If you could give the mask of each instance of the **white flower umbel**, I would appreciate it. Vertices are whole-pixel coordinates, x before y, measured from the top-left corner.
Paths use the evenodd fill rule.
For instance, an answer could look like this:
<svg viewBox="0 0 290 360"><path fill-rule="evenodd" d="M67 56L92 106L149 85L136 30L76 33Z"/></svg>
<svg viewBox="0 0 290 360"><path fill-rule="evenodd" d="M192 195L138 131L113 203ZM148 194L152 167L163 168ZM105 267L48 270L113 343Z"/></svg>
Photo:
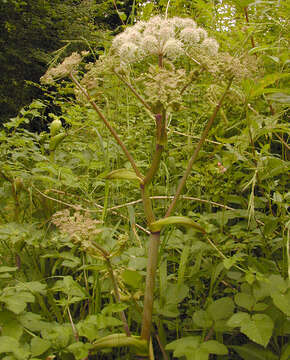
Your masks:
<svg viewBox="0 0 290 360"><path fill-rule="evenodd" d="M206 30L197 27L196 23L192 19L175 17L170 19L166 19L160 16L156 16L151 18L148 22L140 21L133 26L128 28L122 33L116 36L112 44L112 49L113 53L120 57L121 62L126 63L131 63L142 60L145 56L155 55L168 58L174 60L183 55L185 51L191 48L207 51L209 55L215 55L218 51L218 44L214 39L208 38Z"/></svg>
<svg viewBox="0 0 290 360"><path fill-rule="evenodd" d="M202 45L210 54L211 55L216 55L218 53L219 45L215 39L211 38L207 38L203 41Z"/></svg>

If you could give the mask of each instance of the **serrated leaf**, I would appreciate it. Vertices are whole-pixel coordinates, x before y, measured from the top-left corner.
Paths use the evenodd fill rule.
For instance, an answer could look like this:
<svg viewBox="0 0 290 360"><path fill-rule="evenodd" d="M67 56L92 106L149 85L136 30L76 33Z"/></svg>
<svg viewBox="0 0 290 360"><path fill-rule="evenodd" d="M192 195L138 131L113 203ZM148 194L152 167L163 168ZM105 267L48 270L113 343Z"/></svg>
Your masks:
<svg viewBox="0 0 290 360"><path fill-rule="evenodd" d="M213 320L218 321L216 320L226 319L230 317L233 314L234 310L234 303L232 299L228 297L224 297L215 301L211 304L208 306L207 311L210 315Z"/></svg>
<svg viewBox="0 0 290 360"><path fill-rule="evenodd" d="M159 220L152 222L149 226L150 230L153 232L159 232L164 226L173 225L181 225L191 227L200 232L205 233L205 230L198 224L189 218L188 217L178 216L171 216L169 217L163 218Z"/></svg>
<svg viewBox="0 0 290 360"><path fill-rule="evenodd" d="M106 176L106 179L110 179L135 180L142 182L142 179L137 176L136 173L130 170L126 169L119 169L111 172Z"/></svg>

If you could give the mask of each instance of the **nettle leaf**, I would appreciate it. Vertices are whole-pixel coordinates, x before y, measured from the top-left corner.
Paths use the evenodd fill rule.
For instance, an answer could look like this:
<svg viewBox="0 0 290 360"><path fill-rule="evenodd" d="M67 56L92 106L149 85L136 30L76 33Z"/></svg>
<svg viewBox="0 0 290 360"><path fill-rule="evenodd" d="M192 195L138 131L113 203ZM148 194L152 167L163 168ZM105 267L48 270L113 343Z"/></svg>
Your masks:
<svg viewBox="0 0 290 360"><path fill-rule="evenodd" d="M247 336L253 341L263 346L267 346L268 343L272 335L274 324L271 318L264 314L255 314L251 318L249 314L240 312L241 313L234 314L228 322L229 327L240 327L241 332Z"/></svg>
<svg viewBox="0 0 290 360"><path fill-rule="evenodd" d="M234 310L234 303L232 299L228 297L224 297L215 301L211 304L208 306L207 311L210 315L213 320L215 321L228 318L233 314Z"/></svg>
<svg viewBox="0 0 290 360"><path fill-rule="evenodd" d="M236 294L234 298L237 305L250 311L251 311L255 304L255 298L250 294L245 293L241 292L241 293Z"/></svg>
<svg viewBox="0 0 290 360"><path fill-rule="evenodd" d="M262 347L256 344L244 344L246 345L238 346L230 346L230 348L234 349L242 358L244 360L278 360L279 358L278 356L274 354L269 350L265 349Z"/></svg>

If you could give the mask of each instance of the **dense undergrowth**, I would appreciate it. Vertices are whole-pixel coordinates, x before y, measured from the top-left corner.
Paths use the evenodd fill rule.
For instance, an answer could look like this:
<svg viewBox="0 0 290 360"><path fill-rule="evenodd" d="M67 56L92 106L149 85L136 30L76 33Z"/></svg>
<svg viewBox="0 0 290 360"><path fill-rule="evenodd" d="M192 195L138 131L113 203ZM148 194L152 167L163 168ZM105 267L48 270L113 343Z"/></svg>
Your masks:
<svg viewBox="0 0 290 360"><path fill-rule="evenodd" d="M232 50L233 57L217 65L218 56L208 59L201 56L202 68L188 56L170 59L151 67L155 57L141 59L128 70L110 71L117 65L98 63L96 69L88 68L94 77L86 75L86 53L78 70L72 73L71 80L61 80L46 90L61 111L61 116L50 113L49 118L54 124L49 131L38 134L27 131L27 125L34 118L42 119L47 105L37 99L1 129L0 170L0 358L5 360L26 359L131 359L135 356L159 359L202 359L288 360L290 353L289 339L290 323L289 193L287 187L289 172L287 69L285 38L286 31L280 6L276 25L266 23L265 13L257 4L255 22L240 32L245 8L236 8L242 16L231 41L236 44L235 49L226 49L227 32L214 33L221 46L220 53ZM143 326L146 267L151 255L147 253L150 230L154 234L161 232L155 283L151 338L147 347ZM82 92L75 92L74 80L89 89L97 107L114 128L134 158L134 165L145 175L160 145L164 147L158 170L147 189L145 177L140 180L132 171L130 162ZM150 199L156 219L163 219L207 123L216 109L219 111L195 162L175 208L165 226L156 230L146 212L146 195ZM159 109L166 111L166 129L155 135ZM156 84L171 96L169 103L156 100ZM228 78L231 83L220 109L215 108L228 84ZM164 77L162 71L175 74L178 80ZM132 88L143 94L142 100L134 95ZM267 39L261 36L262 29L270 34ZM140 183L148 192L140 195ZM185 69L185 75L175 71L180 68ZM174 1L172 12L179 10ZM179 226L186 221L191 227ZM93 77L95 88L90 87Z"/></svg>

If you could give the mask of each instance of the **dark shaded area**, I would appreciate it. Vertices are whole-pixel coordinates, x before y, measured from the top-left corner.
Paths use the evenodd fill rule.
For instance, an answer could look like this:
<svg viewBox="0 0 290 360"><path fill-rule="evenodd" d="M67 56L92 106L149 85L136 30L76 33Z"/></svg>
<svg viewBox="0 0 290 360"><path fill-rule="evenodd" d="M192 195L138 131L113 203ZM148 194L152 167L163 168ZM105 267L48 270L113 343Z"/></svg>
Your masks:
<svg viewBox="0 0 290 360"><path fill-rule="evenodd" d="M46 70L48 64L55 56L54 52L66 45L65 40L75 40L67 49L67 53L87 48L86 42L77 40L85 39L91 43L93 48L98 38L97 31L103 29L112 30L118 28L122 23L111 0L52 0L48 1L36 0L0 0L0 125L8 119L16 115L21 108L42 95L41 89L32 83L38 83L40 78ZM132 0L126 0L122 6L118 5L118 10L129 16L131 9Z"/></svg>

